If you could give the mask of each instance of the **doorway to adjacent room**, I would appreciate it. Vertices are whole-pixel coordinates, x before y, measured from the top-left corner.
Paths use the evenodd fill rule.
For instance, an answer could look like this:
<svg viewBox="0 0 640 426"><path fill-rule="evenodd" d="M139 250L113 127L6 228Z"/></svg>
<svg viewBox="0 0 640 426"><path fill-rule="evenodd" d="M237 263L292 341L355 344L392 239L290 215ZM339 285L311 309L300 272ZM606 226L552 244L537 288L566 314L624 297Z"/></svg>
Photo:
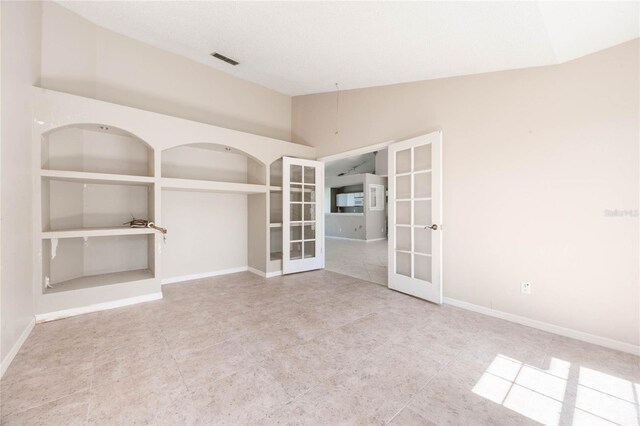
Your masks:
<svg viewBox="0 0 640 426"><path fill-rule="evenodd" d="M387 240L387 146L376 146L370 148L325 159L325 186L324 190L325 220L325 269L387 286L388 245Z"/></svg>

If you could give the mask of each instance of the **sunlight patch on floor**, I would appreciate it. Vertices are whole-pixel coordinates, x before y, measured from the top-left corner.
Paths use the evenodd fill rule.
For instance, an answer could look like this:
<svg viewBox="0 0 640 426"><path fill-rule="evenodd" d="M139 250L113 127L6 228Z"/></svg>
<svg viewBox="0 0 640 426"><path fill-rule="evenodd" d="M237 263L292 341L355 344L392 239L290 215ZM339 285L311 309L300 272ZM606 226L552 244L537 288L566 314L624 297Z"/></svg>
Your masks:
<svg viewBox="0 0 640 426"><path fill-rule="evenodd" d="M543 370L502 355L498 355L477 382L473 389L474 393L531 419L547 425L559 425L566 398L575 396L571 425L639 425L639 384L591 369L584 367L579 367L578 381L570 386L569 375L572 367L570 363L553 357L547 370Z"/></svg>

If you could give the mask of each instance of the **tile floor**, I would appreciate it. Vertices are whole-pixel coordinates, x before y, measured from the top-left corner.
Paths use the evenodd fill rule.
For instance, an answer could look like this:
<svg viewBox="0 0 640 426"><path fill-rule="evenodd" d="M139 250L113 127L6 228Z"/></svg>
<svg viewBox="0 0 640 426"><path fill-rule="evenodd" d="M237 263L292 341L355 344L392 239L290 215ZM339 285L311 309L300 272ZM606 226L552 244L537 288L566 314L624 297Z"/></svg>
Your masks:
<svg viewBox="0 0 640 426"><path fill-rule="evenodd" d="M438 306L388 290L383 287L328 271L319 271L265 280L248 272L164 287L164 300L37 325L1 382L1 418L4 425L129 424L380 424L407 425L457 424L461 425L592 424L637 424L640 371L636 357L447 306Z"/></svg>
<svg viewBox="0 0 640 426"><path fill-rule="evenodd" d="M387 265L388 261L387 244L387 240L373 241L369 242L363 241L325 238L325 269L387 286Z"/></svg>

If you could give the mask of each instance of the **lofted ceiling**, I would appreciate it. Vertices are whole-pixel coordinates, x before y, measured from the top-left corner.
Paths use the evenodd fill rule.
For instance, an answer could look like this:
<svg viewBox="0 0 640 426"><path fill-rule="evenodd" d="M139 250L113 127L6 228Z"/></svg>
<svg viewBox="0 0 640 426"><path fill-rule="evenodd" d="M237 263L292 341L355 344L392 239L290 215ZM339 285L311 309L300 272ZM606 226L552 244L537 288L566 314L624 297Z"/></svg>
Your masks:
<svg viewBox="0 0 640 426"><path fill-rule="evenodd" d="M639 2L594 2L323 2L317 1L304 2L79 1L58 1L61 5L102 27L189 58L288 95L308 94L335 90L335 82L341 90L561 63L639 37ZM235 67L208 55L216 51L241 63Z"/></svg>
<svg viewBox="0 0 640 426"><path fill-rule="evenodd" d="M352 174L371 173L375 173L375 154L372 152L364 154L356 155L350 157L327 162L325 164L325 176L328 177L339 176L343 174L348 175Z"/></svg>

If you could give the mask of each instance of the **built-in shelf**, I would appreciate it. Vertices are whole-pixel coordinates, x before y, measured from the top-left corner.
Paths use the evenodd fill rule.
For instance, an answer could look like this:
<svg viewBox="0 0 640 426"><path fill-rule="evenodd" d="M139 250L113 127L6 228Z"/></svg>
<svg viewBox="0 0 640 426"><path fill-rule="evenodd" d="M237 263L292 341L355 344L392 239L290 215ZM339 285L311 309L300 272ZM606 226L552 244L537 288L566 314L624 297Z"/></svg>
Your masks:
<svg viewBox="0 0 640 426"><path fill-rule="evenodd" d="M42 239L55 239L68 238L89 237L112 236L128 235L151 234L158 231L150 228L111 227L100 227L98 228L83 228L63 230L47 231L42 231Z"/></svg>
<svg viewBox="0 0 640 426"><path fill-rule="evenodd" d="M253 194L266 193L267 190L265 185L241 183L213 181L172 178L162 178L161 183L162 189L169 190L195 191L202 192L234 193L245 194Z"/></svg>
<svg viewBox="0 0 640 426"><path fill-rule="evenodd" d="M283 254L282 256L282 252L271 252L270 255L270 261L278 261L282 260Z"/></svg>
<svg viewBox="0 0 640 426"><path fill-rule="evenodd" d="M116 284L145 280L154 278L153 272L148 269L135 270L109 273L89 276L85 276L53 284L53 286L45 289L45 294L76 290L102 286Z"/></svg>
<svg viewBox="0 0 640 426"><path fill-rule="evenodd" d="M78 96L34 87L32 120L39 124L33 128L34 200L33 228L41 235L33 249L34 275L41 278L34 299L34 310L37 315L89 309L102 304L155 296L161 291L160 265L172 262L188 275L201 266L182 263L179 258L185 247L199 249L199 244L208 245L209 238L202 239L174 224L191 223L191 228L206 226L212 221L225 222L231 209L237 209L237 221L224 225L249 243L232 246L230 255L241 255L244 249L250 267L264 274L275 274L282 270L282 254L283 156L311 159L317 157L315 148ZM170 229L166 246L152 229L122 226L132 217L157 221ZM225 194L242 194L227 205L215 196ZM202 206L201 196L211 197L211 205ZM196 208L209 209L197 217L191 213ZM165 274L173 273L173 269L165 267Z"/></svg>
<svg viewBox="0 0 640 426"><path fill-rule="evenodd" d="M129 185L150 185L154 183L154 178L145 176L124 175L100 173L54 170L46 170L42 169L40 175L44 178L73 182L94 183L131 184Z"/></svg>

